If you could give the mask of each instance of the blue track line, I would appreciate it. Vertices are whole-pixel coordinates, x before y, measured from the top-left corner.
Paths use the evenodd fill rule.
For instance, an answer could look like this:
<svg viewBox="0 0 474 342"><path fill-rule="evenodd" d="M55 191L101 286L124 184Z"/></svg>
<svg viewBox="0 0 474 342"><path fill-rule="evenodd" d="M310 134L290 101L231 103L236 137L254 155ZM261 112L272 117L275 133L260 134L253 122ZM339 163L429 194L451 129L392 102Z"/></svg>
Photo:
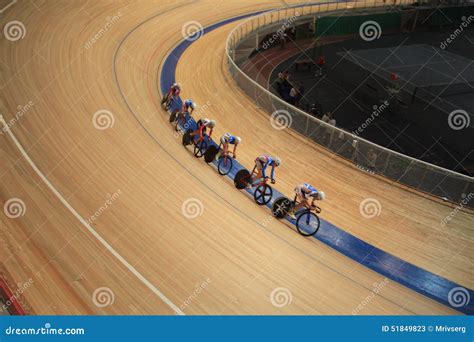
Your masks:
<svg viewBox="0 0 474 342"><path fill-rule="evenodd" d="M327 221L321 219L321 226L315 238L348 257L370 269L417 292L466 314L474 315L474 291L461 286L453 282L407 262L368 243L350 234ZM169 53L163 64L160 76L160 86L162 94L166 93L170 85L175 82L175 75L178 62L183 53L194 41L190 40L184 40ZM260 11L231 18L211 25L203 29L202 36L220 27L230 23L266 12ZM449 303L457 304L453 300L458 290L467 292L469 302L461 307L454 307ZM233 179L237 171L245 168L235 160L232 170L227 176ZM271 208L274 200L284 195L273 188L273 197L267 207ZM178 109L182 102L179 98L172 109ZM191 128L196 125L193 120ZM293 224L295 220L287 220ZM251 190L246 190L251 194ZM297 5L301 7L306 5ZM211 143L217 146L215 142Z"/></svg>

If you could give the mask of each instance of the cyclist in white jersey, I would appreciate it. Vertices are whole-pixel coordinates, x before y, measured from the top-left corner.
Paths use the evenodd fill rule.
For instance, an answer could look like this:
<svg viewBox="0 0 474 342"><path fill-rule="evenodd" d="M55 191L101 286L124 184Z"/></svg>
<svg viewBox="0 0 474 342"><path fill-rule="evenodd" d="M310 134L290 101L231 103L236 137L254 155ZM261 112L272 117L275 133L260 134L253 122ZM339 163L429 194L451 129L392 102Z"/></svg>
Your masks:
<svg viewBox="0 0 474 342"><path fill-rule="evenodd" d="M299 203L287 214L291 217L295 219L295 213L301 208L305 207L309 209L314 206L315 200L325 200L325 194L323 191L319 191L311 185L307 183L303 183L295 187L294 191ZM310 204L310 198L313 199Z"/></svg>
<svg viewBox="0 0 474 342"><path fill-rule="evenodd" d="M226 155L228 152L229 145L234 145L233 149L232 154L235 159L236 157L236 150L237 146L241 143L241 138L237 136L234 136L229 133L225 133L221 138L220 140L219 149L222 148L223 150L223 155Z"/></svg>

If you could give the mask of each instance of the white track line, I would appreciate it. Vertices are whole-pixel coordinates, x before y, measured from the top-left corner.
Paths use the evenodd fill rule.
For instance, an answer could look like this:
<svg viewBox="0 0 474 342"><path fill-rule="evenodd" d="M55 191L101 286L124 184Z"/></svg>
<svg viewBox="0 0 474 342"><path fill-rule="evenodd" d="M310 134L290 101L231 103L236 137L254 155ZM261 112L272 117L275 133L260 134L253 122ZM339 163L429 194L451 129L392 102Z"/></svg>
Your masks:
<svg viewBox="0 0 474 342"><path fill-rule="evenodd" d="M17 1L18 0L12 0L12 1L0 10L0 14L1 14L6 11L9 7L13 6Z"/></svg>
<svg viewBox="0 0 474 342"><path fill-rule="evenodd" d="M123 257L101 236L90 225L67 201L62 195L39 169L30 157L26 152L23 147L12 132L1 114L0 117L0 121L6 131L9 135L23 156L41 179L62 203L80 222L95 238L133 274L146 286L179 315L186 315L178 307L157 288L137 270Z"/></svg>

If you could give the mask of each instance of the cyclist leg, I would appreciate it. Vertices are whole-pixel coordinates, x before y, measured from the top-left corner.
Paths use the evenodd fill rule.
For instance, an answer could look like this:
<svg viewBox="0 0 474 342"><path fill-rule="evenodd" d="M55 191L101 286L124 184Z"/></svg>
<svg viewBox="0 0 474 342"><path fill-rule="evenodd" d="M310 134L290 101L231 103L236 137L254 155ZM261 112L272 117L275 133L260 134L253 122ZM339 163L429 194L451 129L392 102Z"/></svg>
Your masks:
<svg viewBox="0 0 474 342"><path fill-rule="evenodd" d="M183 127L186 125L186 112L180 112L180 120Z"/></svg>
<svg viewBox="0 0 474 342"><path fill-rule="evenodd" d="M301 187L298 186L294 188L295 193L295 204L292 209L289 213L288 215L294 219L296 219L295 213L300 209L303 207L308 205L308 201L305 196L301 188ZM298 202L297 204L296 202L297 200Z"/></svg>
<svg viewBox="0 0 474 342"><path fill-rule="evenodd" d="M165 105L163 104L167 103L168 99L168 94L167 94L165 95L164 95L161 101L161 105Z"/></svg>
<svg viewBox="0 0 474 342"><path fill-rule="evenodd" d="M225 142L224 136L223 138L222 136L219 142L218 150L222 150L220 149L224 150L224 146Z"/></svg>
<svg viewBox="0 0 474 342"><path fill-rule="evenodd" d="M263 178L263 174L262 170L263 168L263 164L262 162L258 157L255 161L255 166L253 171L252 174L256 173L256 178L259 179Z"/></svg>
<svg viewBox="0 0 474 342"><path fill-rule="evenodd" d="M171 105L173 100L173 96L172 94L168 94L166 98L166 108L168 108L168 110Z"/></svg>
<svg viewBox="0 0 474 342"><path fill-rule="evenodd" d="M223 149L223 155L227 155L228 153L228 142L226 142L228 141L224 142Z"/></svg>
<svg viewBox="0 0 474 342"><path fill-rule="evenodd" d="M233 150L232 154L235 159L236 157L236 152L237 144L234 144L233 149Z"/></svg>
<svg viewBox="0 0 474 342"><path fill-rule="evenodd" d="M194 138L198 133L201 138L202 134L202 130L204 126L202 125L202 121L200 120L198 120L197 125L197 129L190 134L190 136Z"/></svg>

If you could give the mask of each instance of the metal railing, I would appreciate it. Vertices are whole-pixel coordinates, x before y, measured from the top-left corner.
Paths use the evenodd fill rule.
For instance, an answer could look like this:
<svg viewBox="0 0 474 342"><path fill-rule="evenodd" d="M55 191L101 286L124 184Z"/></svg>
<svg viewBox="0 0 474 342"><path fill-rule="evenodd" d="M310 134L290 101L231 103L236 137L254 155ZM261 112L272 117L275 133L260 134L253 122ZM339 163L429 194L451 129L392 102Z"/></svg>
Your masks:
<svg viewBox="0 0 474 342"><path fill-rule="evenodd" d="M283 119L292 129L309 138L318 144L350 161L360 168L368 172L383 175L398 182L411 187L456 203L463 203L465 207L474 207L474 203L464 203L466 198L472 198L468 195L474 192L474 183L473 178L391 150L366 140L354 134L329 124L305 112L281 99L259 84L240 69L235 60L236 51L243 39L275 23L283 23L291 18L307 17L308 15L367 8L407 5L412 4L417 1L405 0L379 0L377 1L364 1L311 4L270 11L251 18L232 30L226 41L226 52L230 73L240 88L262 108L271 113L273 118L283 115Z"/></svg>

